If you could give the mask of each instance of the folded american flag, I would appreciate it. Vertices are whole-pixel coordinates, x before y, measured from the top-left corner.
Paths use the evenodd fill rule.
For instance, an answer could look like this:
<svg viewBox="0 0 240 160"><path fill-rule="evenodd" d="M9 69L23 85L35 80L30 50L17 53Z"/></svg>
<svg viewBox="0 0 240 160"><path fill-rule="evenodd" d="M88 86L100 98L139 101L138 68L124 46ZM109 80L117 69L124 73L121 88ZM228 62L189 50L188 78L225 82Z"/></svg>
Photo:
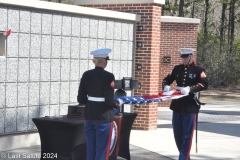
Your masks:
<svg viewBox="0 0 240 160"><path fill-rule="evenodd" d="M168 92L161 92L157 95L138 96L116 96L115 95L114 100L119 100L119 99L123 101L123 104L141 104L146 103L159 102L168 100L177 99L188 95L184 95L179 92L181 91L170 91Z"/></svg>

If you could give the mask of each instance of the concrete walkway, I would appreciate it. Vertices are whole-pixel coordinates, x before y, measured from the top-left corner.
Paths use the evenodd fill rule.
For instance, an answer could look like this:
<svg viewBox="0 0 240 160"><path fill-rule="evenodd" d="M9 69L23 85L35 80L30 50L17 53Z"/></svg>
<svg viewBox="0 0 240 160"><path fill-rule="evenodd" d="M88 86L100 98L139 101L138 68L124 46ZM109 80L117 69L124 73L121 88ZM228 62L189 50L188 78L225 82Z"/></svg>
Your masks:
<svg viewBox="0 0 240 160"><path fill-rule="evenodd" d="M196 153L196 137L194 132L194 134L191 152L191 160L199 159L204 160L240 160L240 102L219 102L207 102L207 104L201 108L201 112L199 113L198 132L198 153ZM151 131L144 131L132 130L130 142L131 144L142 148L162 155L176 160L178 159L178 153L173 136L171 121L172 112L167 108L159 108L158 117L158 129Z"/></svg>
<svg viewBox="0 0 240 160"><path fill-rule="evenodd" d="M27 160L39 160L40 158L41 149L40 146L32 146L34 147L26 148L22 148L14 150L8 151L0 152L0 160ZM149 151L136 146L130 145L131 156L131 160L171 160L173 159L160 155L160 154ZM125 160L124 158L118 157L118 159L116 160ZM59 158L58 156L58 160L63 160L63 158ZM70 158L64 157L64 160L68 159Z"/></svg>
<svg viewBox="0 0 240 160"><path fill-rule="evenodd" d="M194 133L191 154L191 160L240 160L240 102L224 102L216 101L214 102L207 102L207 104L201 108L201 112L199 113L198 132L198 153L196 153L196 137ZM131 160L178 160L178 152L173 137L171 121L172 111L167 108L160 107L158 113L158 130L148 131L132 130L130 140ZM7 154L11 156L20 154L22 156L18 158L13 158L10 159L24 160L24 159L33 160L39 159L37 156L40 155L40 146L34 146L30 148L23 148L15 150L0 153L0 160L9 160L10 158L4 158L3 156ZM22 158L24 152L27 155L34 154L37 158ZM125 160L123 159L118 157L118 160Z"/></svg>

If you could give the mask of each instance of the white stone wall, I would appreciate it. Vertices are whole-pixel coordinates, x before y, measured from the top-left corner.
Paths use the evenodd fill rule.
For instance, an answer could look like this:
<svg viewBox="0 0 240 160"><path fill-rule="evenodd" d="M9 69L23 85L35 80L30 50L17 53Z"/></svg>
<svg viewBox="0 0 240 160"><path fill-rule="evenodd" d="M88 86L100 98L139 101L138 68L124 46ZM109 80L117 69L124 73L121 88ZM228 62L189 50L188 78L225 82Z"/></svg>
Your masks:
<svg viewBox="0 0 240 160"><path fill-rule="evenodd" d="M92 57L88 54L92 50L107 47L113 50L110 54L110 60L106 69L107 70L114 73L116 79L122 79L122 77L132 77L133 73L133 56L135 45L135 22L123 20L106 18L102 18L76 14L33 9L0 5L0 32L8 29L12 29L12 33L7 39L7 50L6 57L0 58L0 134L28 131L36 128L31 118L46 116L63 115L67 114L67 105L77 103L77 94L79 81L84 71L94 68L93 64L90 60Z"/></svg>

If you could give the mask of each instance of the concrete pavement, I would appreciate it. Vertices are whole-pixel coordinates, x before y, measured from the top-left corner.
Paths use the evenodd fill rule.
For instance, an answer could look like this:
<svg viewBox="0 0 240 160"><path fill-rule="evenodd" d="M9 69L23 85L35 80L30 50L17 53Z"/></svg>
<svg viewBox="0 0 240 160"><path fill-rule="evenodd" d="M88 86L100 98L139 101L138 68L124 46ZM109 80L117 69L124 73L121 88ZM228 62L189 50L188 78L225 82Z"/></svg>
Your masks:
<svg viewBox="0 0 240 160"><path fill-rule="evenodd" d="M240 160L240 102L231 102L211 101L201 108L199 115L198 130L198 153L196 153L196 136L194 132L194 134L191 152L191 160ZM161 107L158 111L158 126L157 130L147 131L136 130L132 130L130 140L131 160L178 160L178 152L173 137L171 121L172 111L165 107ZM23 148L15 150L3 152L6 153L12 154L19 153L34 153L40 155L40 146L35 146L28 148ZM0 160L9 160L9 158L0 158ZM29 160L36 160L36 158L27 158ZM14 159L22 160L26 158L16 158ZM125 159L119 158L117 160L123 160Z"/></svg>
<svg viewBox="0 0 240 160"><path fill-rule="evenodd" d="M27 160L38 160L40 159L41 147L39 146L35 146L27 148L22 148L14 150L8 151L0 152L0 160ZM172 159L161 155L144 149L131 145L130 146L131 156L131 160L172 160ZM68 159L71 160L67 157L61 157L63 158L58 157L58 160L64 160ZM116 160L125 160L124 158L118 157L118 159Z"/></svg>
<svg viewBox="0 0 240 160"><path fill-rule="evenodd" d="M240 102L226 102L217 101L213 102L208 102L204 107L203 105L199 114L198 125L198 153L196 153L196 136L194 132L194 134L191 152L191 160L199 159L204 160L240 160ZM175 144L172 130L171 119L172 111L167 108L160 107L158 114L158 129L151 131L146 131L132 130L131 135L130 143L135 146L151 151L176 160L178 159L178 151Z"/></svg>

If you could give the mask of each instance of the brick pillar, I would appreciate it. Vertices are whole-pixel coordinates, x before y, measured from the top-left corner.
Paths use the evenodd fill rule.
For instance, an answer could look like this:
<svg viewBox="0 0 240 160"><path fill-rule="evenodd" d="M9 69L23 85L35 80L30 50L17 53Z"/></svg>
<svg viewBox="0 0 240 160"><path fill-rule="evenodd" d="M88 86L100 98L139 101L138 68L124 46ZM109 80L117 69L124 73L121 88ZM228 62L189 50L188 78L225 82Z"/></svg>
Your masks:
<svg viewBox="0 0 240 160"><path fill-rule="evenodd" d="M182 63L182 61L180 57L180 53L177 48L192 48L197 49L197 37L199 22L199 20L195 19L182 18L178 17L179 18L171 17L166 17L166 19L163 15L162 20L163 21L168 21L166 22L161 22L161 34L160 51L161 49L160 57L160 61L161 65L159 75L159 84L161 84L163 79L165 77L169 74L170 74L174 66ZM162 60L164 56L171 56L171 63L163 63L163 60ZM159 103L159 106L163 107L167 107L169 106L171 101L167 101ZM171 85L171 89L176 89L176 83L175 83ZM194 55L195 63L196 61L196 51ZM159 90L162 90L161 85L159 86ZM181 22L176 22L179 21Z"/></svg>
<svg viewBox="0 0 240 160"><path fill-rule="evenodd" d="M135 60L135 64L143 64L142 65L142 70L136 70L136 65L135 66L135 78L138 79L141 84L141 89L135 90L134 95L142 96L143 95L156 95L159 91L159 74L160 62L159 64L160 47L161 15L161 5L154 3L144 3L140 4L137 3L133 4L113 4L85 5L81 5L81 6L97 8L101 9L118 11L122 12L133 13L141 15L141 22L138 22L136 26L141 25L143 26L143 31L136 31L136 42L140 41L144 44L142 48L136 48ZM146 105L141 105L141 107L137 109L135 107L134 112L138 114L138 115L134 123L133 128L137 129L146 130L152 130L157 128L157 119L158 103L153 103Z"/></svg>

